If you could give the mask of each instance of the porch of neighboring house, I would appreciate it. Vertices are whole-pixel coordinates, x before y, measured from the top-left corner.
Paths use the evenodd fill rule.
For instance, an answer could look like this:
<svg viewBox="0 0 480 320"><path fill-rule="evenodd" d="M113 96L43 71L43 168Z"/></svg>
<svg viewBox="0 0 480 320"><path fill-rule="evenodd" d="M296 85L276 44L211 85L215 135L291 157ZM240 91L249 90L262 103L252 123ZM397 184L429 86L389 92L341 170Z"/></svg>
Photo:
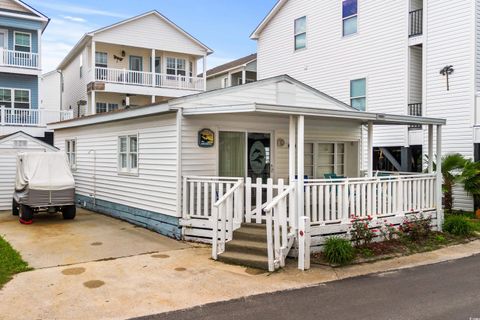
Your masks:
<svg viewBox="0 0 480 320"><path fill-rule="evenodd" d="M249 113L261 117L270 117L270 122L265 122L265 128L276 122L277 128L269 133L252 130L239 131L235 129L217 130L214 133L218 140L216 154L217 169L215 176L198 176L182 175L182 231L185 239L212 243L212 259L235 262L234 252L242 257L237 263L248 263L273 271L283 266L287 256L297 256L299 269L308 269L310 253L321 251L327 236L335 235L348 237L352 216L364 218L373 216L372 227L382 224L385 219L398 226L409 215L429 215L437 228L441 228L443 216L441 186L441 167L434 173L433 161L441 165L441 131L444 120L418 117L386 115L357 112L260 105L256 104L237 111L244 116ZM381 125L428 126L428 163L425 173L414 174L373 171L373 144L374 128ZM338 132L327 132L325 126L337 124L341 127L358 128L358 139L346 139ZM202 110L184 111L184 122L193 123ZM237 117L234 112L226 111L224 116Z"/></svg>

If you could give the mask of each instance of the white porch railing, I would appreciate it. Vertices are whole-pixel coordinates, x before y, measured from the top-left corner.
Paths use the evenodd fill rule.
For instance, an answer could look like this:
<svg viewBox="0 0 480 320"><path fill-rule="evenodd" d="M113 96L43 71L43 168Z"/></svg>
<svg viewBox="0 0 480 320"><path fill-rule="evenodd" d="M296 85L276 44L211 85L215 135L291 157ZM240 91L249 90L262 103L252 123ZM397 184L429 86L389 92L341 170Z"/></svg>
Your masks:
<svg viewBox="0 0 480 320"><path fill-rule="evenodd" d="M0 49L0 64L3 66L9 66L26 68L37 69L39 66L39 53L24 52L5 49Z"/></svg>
<svg viewBox="0 0 480 320"><path fill-rule="evenodd" d="M149 72L135 71L124 69L120 69L97 67L95 69L95 80L100 81L119 84L145 86L159 88L167 88L193 90L204 90L204 78L182 76L162 74Z"/></svg>
<svg viewBox="0 0 480 320"><path fill-rule="evenodd" d="M65 111L59 111L44 109L29 109L11 108L0 106L0 125L19 126L44 126L49 123L61 121L68 120L73 118L73 111L69 110Z"/></svg>
<svg viewBox="0 0 480 320"><path fill-rule="evenodd" d="M268 263L269 271L273 272L277 268L285 266L285 261L289 251L293 245L295 237L295 230L290 222L289 217L296 217L296 204L295 197L296 185L291 185L276 197L265 207L266 219ZM279 181L279 185L283 188L283 181Z"/></svg>
<svg viewBox="0 0 480 320"><path fill-rule="evenodd" d="M312 180L305 181L305 215L311 218L311 223L326 224L340 222L349 222L351 216L362 217L372 216L372 218L399 215L404 215L409 212L414 212L434 210L436 206L436 174L418 174L416 175L404 175L364 178Z"/></svg>

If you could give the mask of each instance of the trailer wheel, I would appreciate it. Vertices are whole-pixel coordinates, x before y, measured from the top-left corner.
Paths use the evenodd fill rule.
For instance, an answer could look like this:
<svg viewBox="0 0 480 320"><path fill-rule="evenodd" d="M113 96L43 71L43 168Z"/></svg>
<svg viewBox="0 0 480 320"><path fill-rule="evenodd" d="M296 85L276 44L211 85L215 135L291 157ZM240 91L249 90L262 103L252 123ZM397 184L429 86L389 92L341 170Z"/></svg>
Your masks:
<svg viewBox="0 0 480 320"><path fill-rule="evenodd" d="M19 205L13 197L12 202L12 215L15 216L19 216Z"/></svg>
<svg viewBox="0 0 480 320"><path fill-rule="evenodd" d="M74 205L69 205L71 206L66 206L62 207L62 215L64 220L71 220L75 218L76 214L76 206Z"/></svg>
<svg viewBox="0 0 480 320"><path fill-rule="evenodd" d="M33 219L33 212L32 208L26 205L21 205L20 216L20 222L24 224L31 224Z"/></svg>

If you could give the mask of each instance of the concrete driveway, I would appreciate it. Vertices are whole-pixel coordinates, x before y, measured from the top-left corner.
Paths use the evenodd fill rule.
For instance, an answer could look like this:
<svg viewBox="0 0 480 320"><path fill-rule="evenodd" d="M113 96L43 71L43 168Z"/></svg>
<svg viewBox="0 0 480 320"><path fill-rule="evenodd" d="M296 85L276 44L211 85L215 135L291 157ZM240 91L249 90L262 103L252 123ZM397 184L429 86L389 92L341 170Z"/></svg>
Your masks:
<svg viewBox="0 0 480 320"><path fill-rule="evenodd" d="M122 221L99 214L94 213L78 208L76 220L63 220L61 214L42 214L35 217L34 224L27 226L20 224L17 217L12 216L10 212L0 212L0 233L16 250L20 251L23 258L32 267L36 269L57 266L63 266L93 261L106 260L149 253L189 248L187 244L162 236L158 234Z"/></svg>

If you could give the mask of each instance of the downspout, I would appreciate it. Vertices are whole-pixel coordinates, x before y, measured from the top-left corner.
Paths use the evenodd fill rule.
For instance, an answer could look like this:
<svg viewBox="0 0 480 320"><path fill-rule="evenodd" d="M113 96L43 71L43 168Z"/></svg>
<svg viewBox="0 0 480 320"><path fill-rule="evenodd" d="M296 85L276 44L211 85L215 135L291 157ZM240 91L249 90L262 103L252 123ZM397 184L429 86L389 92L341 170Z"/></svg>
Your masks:
<svg viewBox="0 0 480 320"><path fill-rule="evenodd" d="M96 150L92 150L94 149L91 150L87 153L90 154L93 152L94 157L93 170L93 206L96 207Z"/></svg>
<svg viewBox="0 0 480 320"><path fill-rule="evenodd" d="M60 76L60 111L62 111L63 107L63 80L64 82L63 76L63 72L60 70L56 70L57 74L58 72Z"/></svg>
<svg viewBox="0 0 480 320"><path fill-rule="evenodd" d="M177 193L176 206L177 216L183 219L182 202L182 197L185 195L182 195L182 129L183 109L178 107L176 115L176 140L177 138L176 145L177 157L176 166L177 170L176 183L176 195ZM182 226L181 230L182 238L184 238L185 234L185 230Z"/></svg>

